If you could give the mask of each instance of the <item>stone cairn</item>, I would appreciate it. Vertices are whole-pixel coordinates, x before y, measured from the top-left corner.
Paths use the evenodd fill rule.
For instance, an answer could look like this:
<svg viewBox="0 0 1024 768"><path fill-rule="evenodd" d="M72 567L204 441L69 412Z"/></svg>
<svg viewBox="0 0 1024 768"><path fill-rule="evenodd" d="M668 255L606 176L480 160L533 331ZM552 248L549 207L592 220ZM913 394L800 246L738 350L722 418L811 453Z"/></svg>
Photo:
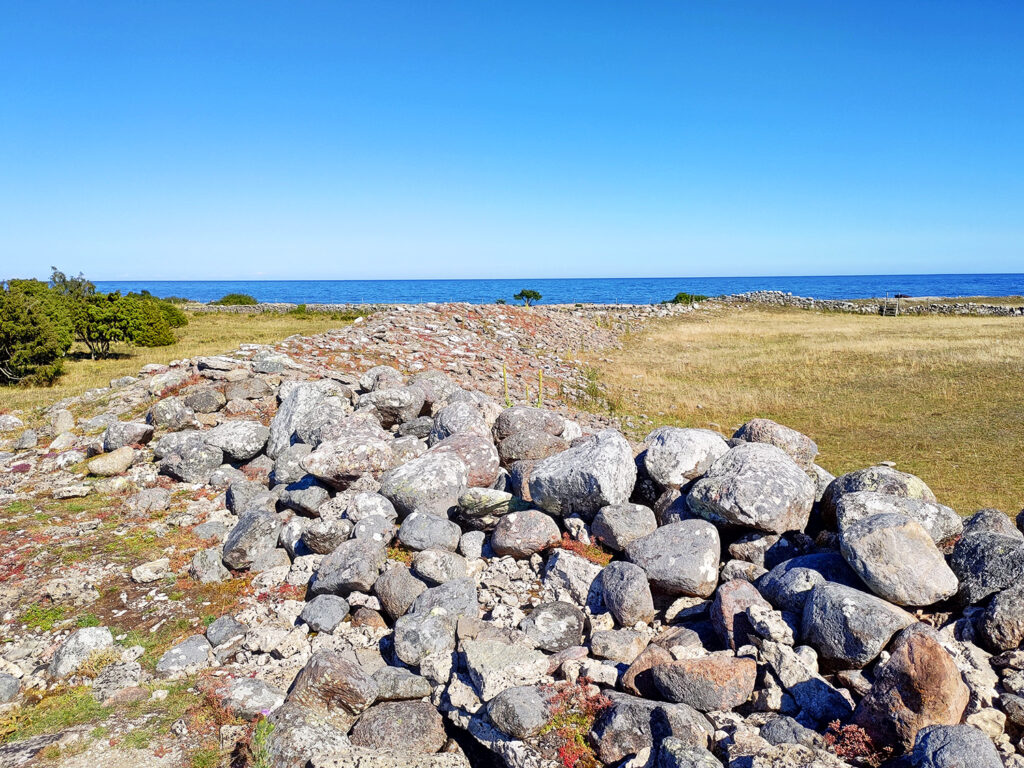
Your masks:
<svg viewBox="0 0 1024 768"><path fill-rule="evenodd" d="M233 672L225 700L234 711L272 721L268 752L274 766L652 766L659 768L862 766L1021 768L1024 708L1024 536L1004 513L986 509L964 520L916 477L881 464L835 478L815 463L818 448L808 436L763 418L747 422L730 438L709 430L658 426L640 444L552 409L505 405L432 369L408 376L389 366L312 380L288 376L285 356L199 358L191 384L151 404L145 421L109 422L89 469L95 475L167 476L187 489L209 487L224 505L201 533L222 542L194 556L190 577L208 583L247 571L262 590L290 585L296 597L223 617L165 653L156 674L173 677L217 666ZM113 643L106 626L75 631L53 655L48 674L66 678L91 653ZM273 404L263 420L229 404L247 398ZM153 483L132 500L142 509L168 490Z"/></svg>

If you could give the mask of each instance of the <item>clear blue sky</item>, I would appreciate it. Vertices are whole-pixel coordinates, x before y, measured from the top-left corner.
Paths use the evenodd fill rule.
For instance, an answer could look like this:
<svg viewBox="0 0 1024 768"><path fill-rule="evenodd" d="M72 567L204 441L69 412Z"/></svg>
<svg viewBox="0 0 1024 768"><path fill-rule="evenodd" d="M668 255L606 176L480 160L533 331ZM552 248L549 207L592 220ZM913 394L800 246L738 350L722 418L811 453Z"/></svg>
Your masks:
<svg viewBox="0 0 1024 768"><path fill-rule="evenodd" d="M579 276L665 276L1024 271L1024 4L1017 2L764 2L407 2L10 2L0 14L0 276L45 276L51 264L98 279L249 279Z"/></svg>

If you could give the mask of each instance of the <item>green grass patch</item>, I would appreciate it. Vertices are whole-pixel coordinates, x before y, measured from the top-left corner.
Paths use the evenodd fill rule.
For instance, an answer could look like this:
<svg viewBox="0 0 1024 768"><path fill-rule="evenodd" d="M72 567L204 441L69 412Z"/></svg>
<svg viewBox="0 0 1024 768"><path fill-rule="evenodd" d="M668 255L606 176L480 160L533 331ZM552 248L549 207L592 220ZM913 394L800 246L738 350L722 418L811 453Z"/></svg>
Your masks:
<svg viewBox="0 0 1024 768"><path fill-rule="evenodd" d="M53 733L71 727L101 720L108 716L112 711L95 700L88 688L80 686L71 688L60 688L47 692L41 700L0 716L0 743L22 740L46 733Z"/></svg>
<svg viewBox="0 0 1024 768"><path fill-rule="evenodd" d="M59 622L66 618L67 609L60 605L33 603L22 613L18 620L22 624L39 631L49 631Z"/></svg>

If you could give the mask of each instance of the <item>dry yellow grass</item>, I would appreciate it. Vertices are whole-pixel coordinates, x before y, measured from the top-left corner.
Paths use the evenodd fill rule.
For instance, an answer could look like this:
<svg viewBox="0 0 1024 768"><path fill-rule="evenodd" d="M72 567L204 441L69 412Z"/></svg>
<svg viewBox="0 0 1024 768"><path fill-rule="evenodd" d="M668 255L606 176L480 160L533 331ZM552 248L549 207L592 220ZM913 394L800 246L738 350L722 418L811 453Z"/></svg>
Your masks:
<svg viewBox="0 0 1024 768"><path fill-rule="evenodd" d="M1024 318L926 317L889 318L762 308L708 310L653 325L645 332L629 338L622 349L592 362L607 389L609 401L620 413L647 414L655 423L718 428L727 435L749 418L766 416L815 438L821 452L819 464L838 474L885 460L922 477L943 501L965 514L990 505L1015 514L1024 503Z"/></svg>
<svg viewBox="0 0 1024 768"><path fill-rule="evenodd" d="M270 313L255 314L207 313L189 313L189 325L175 330L178 340L174 345L156 348L137 348L126 345L114 346L115 358L94 361L82 356L84 350L72 349L72 356L65 362L65 373L53 387L0 387L0 410L24 411L47 406L58 400L80 394L91 388L107 386L110 380L117 377L136 374L143 365L150 363L164 363L187 357L216 354L232 350L244 343L274 343L294 334L314 334L348 324L349 318L318 313L310 313L303 315Z"/></svg>

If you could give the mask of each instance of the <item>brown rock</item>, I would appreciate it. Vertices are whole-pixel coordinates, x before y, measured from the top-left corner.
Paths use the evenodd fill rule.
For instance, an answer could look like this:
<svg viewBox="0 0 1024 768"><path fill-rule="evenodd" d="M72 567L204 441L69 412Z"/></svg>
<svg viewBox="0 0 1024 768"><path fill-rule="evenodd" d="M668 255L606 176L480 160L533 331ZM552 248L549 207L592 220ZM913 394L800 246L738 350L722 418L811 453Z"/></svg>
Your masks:
<svg viewBox="0 0 1024 768"><path fill-rule="evenodd" d="M710 612L712 623L717 633L726 645L733 650L747 643L747 638L754 633L745 612L747 608L757 605L772 610L772 606L765 600L751 583L740 579L736 579L722 584L717 591Z"/></svg>
<svg viewBox="0 0 1024 768"><path fill-rule="evenodd" d="M870 693L862 699L854 714L854 721L865 729L877 743L882 745L899 744L908 749L913 747L918 730L931 725L954 725L960 722L969 700L969 690L952 658L926 628L919 624L907 628L896 637L890 658L878 667Z"/></svg>
<svg viewBox="0 0 1024 768"><path fill-rule="evenodd" d="M694 659L686 659L653 666L651 670L655 686L668 701L684 703L702 712L729 710L747 701L753 692L756 680L757 665L753 658L745 657L734 657L723 654Z"/></svg>
<svg viewBox="0 0 1024 768"><path fill-rule="evenodd" d="M466 466L468 473L467 483L471 487L490 487L494 481L500 468L498 452L490 438L472 433L457 433L438 442L430 449L430 453L451 453L461 459Z"/></svg>
<svg viewBox="0 0 1024 768"><path fill-rule="evenodd" d="M674 660L672 655L665 649L658 645L648 645L635 659L623 675L621 682L624 689L631 694L647 698L657 698L658 692L653 680L653 676L650 670L655 665L668 663Z"/></svg>
<svg viewBox="0 0 1024 768"><path fill-rule="evenodd" d="M401 751L428 754L436 753L444 746L446 739L443 721L436 708L427 701L391 701L374 705L365 711L352 730L350 738L353 745L378 749L396 749Z"/></svg>

